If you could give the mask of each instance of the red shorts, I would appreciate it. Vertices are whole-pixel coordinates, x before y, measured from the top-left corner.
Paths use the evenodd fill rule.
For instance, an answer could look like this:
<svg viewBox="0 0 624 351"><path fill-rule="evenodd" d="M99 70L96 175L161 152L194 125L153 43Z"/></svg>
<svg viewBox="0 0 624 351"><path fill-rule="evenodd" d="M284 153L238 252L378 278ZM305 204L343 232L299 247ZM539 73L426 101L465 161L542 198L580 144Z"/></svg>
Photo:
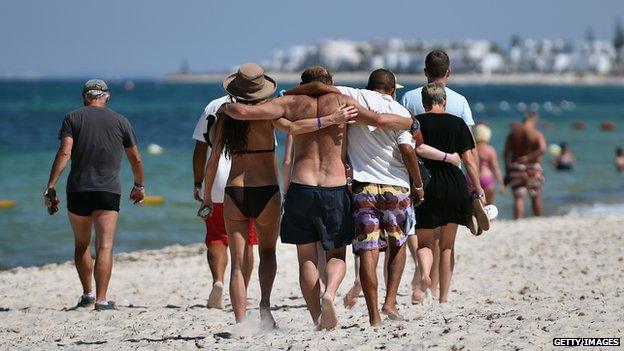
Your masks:
<svg viewBox="0 0 624 351"><path fill-rule="evenodd" d="M205 243L207 247L211 244L219 243L228 246L228 235L225 227L223 211L223 203L215 203L213 207L212 216L205 217L206 230ZM251 218L249 221L249 236L248 245L258 245L258 237L255 228L254 222Z"/></svg>

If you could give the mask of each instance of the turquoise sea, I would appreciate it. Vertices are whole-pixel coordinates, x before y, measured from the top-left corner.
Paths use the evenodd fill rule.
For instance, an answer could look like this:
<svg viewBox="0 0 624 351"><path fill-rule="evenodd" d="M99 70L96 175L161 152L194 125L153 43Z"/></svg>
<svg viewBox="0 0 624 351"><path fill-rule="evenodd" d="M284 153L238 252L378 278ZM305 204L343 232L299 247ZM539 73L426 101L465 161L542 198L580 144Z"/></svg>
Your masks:
<svg viewBox="0 0 624 351"><path fill-rule="evenodd" d="M476 121L487 121L493 129L493 144L501 153L509 122L520 120L526 107L539 109L543 129L549 144L567 141L579 162L572 173L557 173L548 164L545 168L547 180L544 191L545 212L549 216L575 211L583 213L607 211L624 211L624 176L615 172L612 163L615 146L624 146L624 87L526 86L504 86L486 85L450 86L469 98ZM60 212L53 216L47 214L41 198L58 143L57 136L64 113L81 106L81 81L0 82L0 199L16 200L14 208L0 210L0 269L70 260L73 256L73 239L64 205L66 170L58 187L63 202ZM204 236L204 225L195 215L198 205L192 198L193 185L191 159L194 142L191 135L200 113L210 100L223 95L219 84L170 84L154 81L135 81L133 90L125 90L123 82L109 84L113 94L110 107L128 117L133 124L139 138L145 166L147 192L152 195L162 195L167 200L163 206L145 207L132 206L124 193L115 252L157 248L176 243L183 244L201 242ZM502 217L509 218L511 213L511 197L509 192L497 197ZM128 163L123 162L122 185L129 192L132 182ZM152 143L162 146L165 152L159 156L147 154L146 147ZM606 132L599 130L600 123L608 119L617 125L616 131ZM583 121L587 128L581 131L571 128L572 121Z"/></svg>

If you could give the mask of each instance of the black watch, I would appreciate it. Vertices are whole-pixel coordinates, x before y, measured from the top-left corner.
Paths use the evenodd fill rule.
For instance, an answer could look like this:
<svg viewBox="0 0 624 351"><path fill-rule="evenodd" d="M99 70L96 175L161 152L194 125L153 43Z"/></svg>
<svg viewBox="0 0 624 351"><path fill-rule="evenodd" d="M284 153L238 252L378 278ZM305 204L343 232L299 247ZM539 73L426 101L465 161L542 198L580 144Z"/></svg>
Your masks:
<svg viewBox="0 0 624 351"><path fill-rule="evenodd" d="M199 188L202 186L202 182L200 181L198 182L194 182L194 187Z"/></svg>
<svg viewBox="0 0 624 351"><path fill-rule="evenodd" d="M411 126L410 131L412 133L420 128L420 124L418 120L414 119L414 120Z"/></svg>

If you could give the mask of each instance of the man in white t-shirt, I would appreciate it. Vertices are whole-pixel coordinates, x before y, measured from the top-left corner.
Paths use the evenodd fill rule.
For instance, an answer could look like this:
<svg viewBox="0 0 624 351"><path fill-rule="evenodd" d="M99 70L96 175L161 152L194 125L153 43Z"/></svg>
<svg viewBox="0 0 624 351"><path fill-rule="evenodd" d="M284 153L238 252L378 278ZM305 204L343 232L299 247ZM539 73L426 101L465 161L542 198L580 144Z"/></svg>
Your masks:
<svg viewBox="0 0 624 351"><path fill-rule="evenodd" d="M224 189L230 172L231 161L223 155L220 156L217 173L211 192L212 199L215 203L212 212L212 216L206 216L205 221L206 228L205 243L207 250L207 258L213 280L212 289L207 302L207 308L223 309L222 299L224 275L228 260L228 255L227 251L228 239L223 216ZM193 155L194 191L194 200L202 201L204 175L206 162L212 149L212 142L214 138L214 125L216 121L216 113L223 104L231 101L227 95L210 102L205 108L198 121L193 134L193 138L196 142ZM249 239L245 257L243 272L245 283L249 282L253 268L254 255L252 245L258 245L258 239L253 220L249 221Z"/></svg>
<svg viewBox="0 0 624 351"><path fill-rule="evenodd" d="M424 72L427 79L428 83L442 83L445 87L446 97L446 112L456 116L462 118L468 127L472 128L475 124L467 99L462 95L452 90L446 86L451 73L450 64L450 60L447 54L441 50L433 50L426 56ZM422 87L404 93L406 94L401 99L402 105L406 107L413 115L417 115L425 113L425 109L422 103ZM437 293L437 288L439 280L438 270L439 250L436 240L434 251L434 264L431 272L432 288L434 297ZM409 246L415 263L417 266L417 257L416 252L418 245L417 236L414 236L409 239ZM419 285L420 277L418 270L415 270L412 285L413 289ZM475 147L473 154L478 164L478 155Z"/></svg>

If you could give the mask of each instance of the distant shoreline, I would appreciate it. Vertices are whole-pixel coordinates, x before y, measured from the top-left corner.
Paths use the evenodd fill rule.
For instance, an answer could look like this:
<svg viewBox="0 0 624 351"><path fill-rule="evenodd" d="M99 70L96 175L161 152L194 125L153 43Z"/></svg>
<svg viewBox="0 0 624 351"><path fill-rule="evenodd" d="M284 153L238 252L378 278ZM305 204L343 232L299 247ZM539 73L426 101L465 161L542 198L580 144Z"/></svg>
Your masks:
<svg viewBox="0 0 624 351"><path fill-rule="evenodd" d="M592 74L583 75L575 74L547 74L539 73L517 74L452 74L452 80L453 84L468 85L560 85L595 86L624 86L624 76L603 76ZM174 73L166 76L163 80L168 83L220 83L228 73ZM339 84L353 84L367 82L369 72L337 72L333 74L335 82ZM300 73L292 72L266 72L280 84L298 84L300 80ZM397 74L397 81L404 85L416 85L425 83L425 77L421 74Z"/></svg>

